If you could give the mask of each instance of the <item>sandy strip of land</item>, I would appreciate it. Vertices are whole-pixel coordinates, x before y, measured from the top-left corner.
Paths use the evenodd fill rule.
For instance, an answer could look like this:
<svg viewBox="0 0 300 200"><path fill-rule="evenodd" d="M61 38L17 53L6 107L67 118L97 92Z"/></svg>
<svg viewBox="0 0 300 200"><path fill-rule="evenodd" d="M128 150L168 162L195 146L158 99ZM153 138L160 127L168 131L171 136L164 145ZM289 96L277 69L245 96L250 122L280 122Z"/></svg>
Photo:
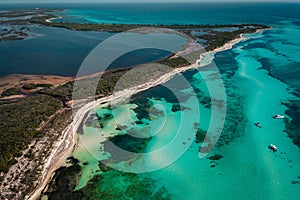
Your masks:
<svg viewBox="0 0 300 200"><path fill-rule="evenodd" d="M114 93L113 95L106 97L100 99L86 104L77 111L74 116L73 123L68 126L65 130L63 134L64 135L63 139L56 144L50 155L46 164L45 164L43 172L38 185L39 185L34 192L30 195L29 199L32 200L38 199L41 194L43 190L47 185L52 176L56 169L57 169L64 164L65 159L71 154L77 142L78 137L77 136L77 130L84 119L85 115L92 109L101 103L106 102L112 101L116 99L129 97L134 94L148 89L155 86L163 83L167 81L176 74L191 68L195 68L196 64L187 67L179 68L175 70L168 74L166 74L155 81L146 83L120 92Z"/></svg>
<svg viewBox="0 0 300 200"><path fill-rule="evenodd" d="M78 141L77 130L84 119L87 113L97 106L101 103L112 101L116 99L129 97L134 94L164 83L171 79L173 76L184 71L206 65L208 63L202 64L201 62L205 54L209 54L213 56L214 53L219 52L230 49L236 44L245 39L241 33L240 37L229 42L223 46L212 51L204 53L198 56L200 59L195 63L191 65L173 70L173 71L162 76L158 79L152 81L114 94L86 104L74 113L74 119L72 123L65 130L63 134L64 135L63 139L56 144L51 154L47 159L48 161L45 165L42 174L38 183L38 187L31 193L27 199L34 200L39 198L44 189L47 185L56 170L60 167L65 163L65 159L72 153Z"/></svg>
<svg viewBox="0 0 300 200"><path fill-rule="evenodd" d="M57 19L63 18L60 16L58 17L50 18L45 20L46 22L51 23L52 23L52 20Z"/></svg>

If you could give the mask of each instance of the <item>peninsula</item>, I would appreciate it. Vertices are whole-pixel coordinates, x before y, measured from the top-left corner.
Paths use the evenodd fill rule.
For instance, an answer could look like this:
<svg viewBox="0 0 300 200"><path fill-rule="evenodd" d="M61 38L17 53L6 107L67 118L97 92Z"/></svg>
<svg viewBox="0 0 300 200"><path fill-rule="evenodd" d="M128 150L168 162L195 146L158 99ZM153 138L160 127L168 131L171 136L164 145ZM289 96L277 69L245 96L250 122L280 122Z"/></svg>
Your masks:
<svg viewBox="0 0 300 200"><path fill-rule="evenodd" d="M0 161L1 182L0 191L5 199L23 197L37 199L48 184L56 170L64 164L65 160L71 153L77 141L77 131L86 113L95 105L128 95L128 90L133 88L137 91L143 91L163 83L178 73L201 66L201 55L206 51L213 53L230 49L234 45L244 39L243 34L249 34L270 28L264 25L254 24L197 25L150 25L152 27L174 29L191 37L190 44L200 39L205 48L193 62L188 61L180 56L180 52L164 59L153 62L169 66L172 70L164 74L157 72L155 81L146 74L139 74L147 81L143 85L139 82L133 82L126 92L120 91L113 93L113 89L119 78L132 68L116 69L101 73L101 78L96 93L97 102L89 102L84 108L80 109L72 117L72 108L75 104L72 100L72 89L75 80L69 77L61 78L61 82L54 79L46 81L28 81L22 84L13 84L8 87L9 83L3 83L4 88L0 101L1 114L0 121L5 122L0 125L1 133L0 137L2 147ZM150 26L141 24L87 24L56 22L50 20L59 17L51 13L58 10L15 10L0 13L0 17L6 17L7 21L0 21L0 25L8 26L12 24L17 27L22 26L17 30L4 30L0 37L0 41L7 41L24 39L30 35L30 26L34 25L66 28L75 31L103 31L116 33L126 31L131 29ZM95 75L82 78L78 80L88 82L99 77ZM180 51L188 52L188 44ZM8 98L17 95L19 98ZM85 98L81 102L88 102ZM205 34L196 34L200 32Z"/></svg>

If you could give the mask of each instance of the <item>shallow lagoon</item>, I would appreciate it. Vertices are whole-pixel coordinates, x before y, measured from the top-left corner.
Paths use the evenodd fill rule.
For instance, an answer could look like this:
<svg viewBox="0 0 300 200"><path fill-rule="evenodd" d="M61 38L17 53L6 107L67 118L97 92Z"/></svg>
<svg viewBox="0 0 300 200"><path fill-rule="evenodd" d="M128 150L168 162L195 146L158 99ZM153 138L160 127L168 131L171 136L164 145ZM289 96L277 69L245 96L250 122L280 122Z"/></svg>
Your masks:
<svg viewBox="0 0 300 200"><path fill-rule="evenodd" d="M35 25L31 25L27 27L31 29L28 32L30 36L24 40L20 41L10 41L0 42L0 77L10 74L37 74L50 75L71 76L75 77L83 61L94 48L102 42L116 34L111 33L91 31L74 31L61 28L45 27ZM161 59L170 55L172 53L159 49L144 49L142 50L132 51L118 58L110 65L109 69L118 68L125 68L144 63ZM174 51L180 49L180 46L185 43L185 39L178 37L176 45L178 44Z"/></svg>
<svg viewBox="0 0 300 200"><path fill-rule="evenodd" d="M171 150L175 153L185 146L191 144L180 158L170 165L157 171L148 173L138 174L139 180L147 179L151 184L150 191L164 191L160 194L172 199L262 199L274 198L279 199L298 199L300 162L299 156L300 150L284 132L285 124L283 120L272 119L273 114L283 114L287 108L281 103L296 98L289 93L289 86L269 75L265 68L275 69L287 65L296 60L294 51L297 46L297 41L284 42L278 43L278 39L282 37L279 33L287 34L279 27L253 36L248 41L238 44L231 50L215 54L214 60L222 74L227 94L227 116L224 129L218 144L206 158L200 159L198 154L201 143L196 143L193 137L188 133L195 133L195 130L189 130L187 123L182 123L184 115L190 116L194 113L188 109L194 107L194 103L187 98L181 105L187 108L173 113L171 106L176 104L167 92L157 92L163 87L157 87L136 95L137 98L130 103L116 108L127 107L122 111L117 111L117 117L122 117L122 113L130 113L131 118L138 122L134 110L139 102L138 98L144 102L154 102L162 106L165 112L160 116L156 116L149 120L143 119L140 125L131 126L131 121L113 120L104 127L103 132L114 132L113 123L119 121L131 128L141 131L157 130L160 124L159 120L167 116L166 131L162 130L160 135L153 137L147 145L146 151L150 152L168 145L176 135L177 131L184 131L190 137L182 138L182 144ZM136 177L127 179L123 184L114 186L129 174L113 170L106 172L97 171L99 167L97 161L81 146L73 155L82 162L89 160L89 164L85 167L78 186L86 195L102 195L103 190L91 192L91 185L101 183L94 180L85 188L85 184L96 174L100 174L103 179L100 187L112 187L111 191L118 191L128 197L136 194L127 191L136 181ZM200 109L200 127L205 131L210 121L210 110L205 99L209 94L203 82L215 72L207 70L200 73L194 69L184 73L193 87L199 89L198 101L201 102ZM158 157L144 157L146 165L156 165L166 160L172 154L163 154ZM270 151L267 146L272 143L280 149L275 153ZM185 96L191 92L188 88L180 88L179 93ZM105 153L109 158L109 150L100 151L100 143L96 143L100 154ZM253 125L257 120L263 124L263 128L259 129ZM271 66L267 66L261 59L273 61ZM90 134L92 130L85 127L85 134ZM141 190L142 183L137 183L137 191ZM177 125L187 126L182 129L176 127ZM262 46L267 41L268 47ZM288 78L281 75L282 79ZM142 191L140 195L146 195ZM110 181L105 181L108 177Z"/></svg>

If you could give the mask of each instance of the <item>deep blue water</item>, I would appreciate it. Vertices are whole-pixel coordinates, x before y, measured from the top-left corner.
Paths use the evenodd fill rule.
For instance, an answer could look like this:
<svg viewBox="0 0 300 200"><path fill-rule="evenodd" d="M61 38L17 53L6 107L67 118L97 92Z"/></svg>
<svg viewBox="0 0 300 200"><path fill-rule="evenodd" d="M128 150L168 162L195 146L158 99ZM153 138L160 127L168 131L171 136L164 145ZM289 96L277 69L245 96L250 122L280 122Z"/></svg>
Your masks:
<svg viewBox="0 0 300 200"><path fill-rule="evenodd" d="M285 18L293 18L300 19L299 10L300 4L289 4L241 3L187 3L183 4L179 3L175 4L161 4L124 4L118 5L110 4L94 6L93 7L85 6L79 8L75 6L66 12L66 14L72 17L66 17L66 21L78 21L90 23L124 23L147 24L208 24L241 23L258 23L273 24ZM83 14L85 17L81 18Z"/></svg>
<svg viewBox="0 0 300 200"><path fill-rule="evenodd" d="M31 37L21 41L16 41L0 42L0 77L10 74L37 74L52 75L75 76L81 64L90 51L100 43L115 34L103 32L93 32L73 31L65 29L48 27L34 26L30 26L30 33ZM124 68L139 64L156 60L169 55L171 53L155 49L149 49L147 50L142 50L129 53L121 57L111 64L110 68Z"/></svg>
<svg viewBox="0 0 300 200"><path fill-rule="evenodd" d="M204 193L211 191L210 195L216 194L225 199L296 199L299 194L299 184L292 184L299 177L299 151L286 136L292 137L294 143L300 146L299 134L300 100L294 96L285 95L286 86L290 93L300 96L299 70L300 66L299 55L300 3L207 3L192 4L51 4L43 4L38 7L51 8L68 8L59 14L63 16L62 21L92 23L116 23L159 24L188 24L260 23L272 25L273 29L256 36L255 38L241 43L230 50L216 54L215 62L219 68L224 80L228 99L226 125L220 141L227 145L228 149L224 147L217 149L225 157L212 169L210 165L200 166L196 164L189 165L187 161L182 163L184 167L189 166L189 170L181 170L180 165L174 169L190 173L194 176L185 176L169 173L157 174L158 180L165 178L164 184L168 186L169 192L184 194L182 190L194 195L193 191L204 189ZM51 73L63 75L67 73L74 73L84 58L93 47L111 35L103 32L73 32L65 29L47 28L39 27L32 39L21 41L0 43L0 65L1 73ZM127 176L123 174L114 175L109 172L98 179L92 180L84 190L90 195L94 195L107 184L112 194L119 194L112 188L119 185L123 189L122 181L117 178ZM134 54L129 55L131 59L120 58L119 62L113 65L124 64L124 67L139 62L155 59L155 55L165 56L166 52L144 52L144 54ZM166 100L171 102L169 93L164 91L161 85L144 93L137 94L143 100L150 96L167 95ZM287 121L275 121L270 117L276 113L289 115ZM145 189L152 189L140 179L141 184L130 176L134 185L133 193L139 185ZM271 143L277 144L280 150L276 154L267 150L267 145ZM35 5L19 5L17 6L3 6L2 9L7 9L28 7L35 7ZM256 129L252 124L259 119L265 126L261 129ZM204 175L197 177L192 173L193 166L198 173L203 169ZM192 81L192 71L183 73ZM269 74L288 84L288 86L268 76ZM176 186L171 178L178 179L180 184ZM195 81L194 85L202 89L200 83ZM234 185L228 182L237 180ZM196 182L191 181L195 176ZM248 132L245 131L246 122ZM240 142L240 147L235 145ZM86 155L82 161L86 161ZM223 190L228 186L229 190ZM291 118L292 123L288 123Z"/></svg>
<svg viewBox="0 0 300 200"><path fill-rule="evenodd" d="M39 4L39 8L57 8L66 9L68 10L62 13L63 18L62 21L75 22L98 23L125 23L148 24L172 24L176 23L181 24L207 24L240 23L256 23L275 24L279 21L286 19L300 19L300 3L261 3L255 2L257 3L99 3L90 4L86 3L78 4L71 3L51 4ZM31 8L35 8L36 4L20 4L16 5L3 5L1 9Z"/></svg>
<svg viewBox="0 0 300 200"><path fill-rule="evenodd" d="M22 41L16 41L0 42L0 77L9 74L41 74L64 75L75 75L78 68L85 57L97 44L112 35L112 34L100 32L75 32L64 29L35 26L31 28L30 34L33 36Z"/></svg>
<svg viewBox="0 0 300 200"><path fill-rule="evenodd" d="M197 24L254 23L268 24L275 26L280 26L282 21L291 20L297 25L300 21L300 3L183 3L126 3L80 4L62 3L60 4L39 4L38 7L43 8L58 8L67 10L56 13L64 18L56 20L59 21L89 23L111 23L144 24ZM75 32L63 29L32 26L30 32L32 38L22 41L4 42L0 42L0 77L9 74L21 73L28 74L49 74L74 76L85 57L94 47L104 40L113 35L108 33L100 32ZM126 67L143 62L147 62L166 56L166 52L157 51L137 52L121 62L124 66L118 67ZM36 8L36 4L12 4L8 5L1 5L1 10L28 8Z"/></svg>

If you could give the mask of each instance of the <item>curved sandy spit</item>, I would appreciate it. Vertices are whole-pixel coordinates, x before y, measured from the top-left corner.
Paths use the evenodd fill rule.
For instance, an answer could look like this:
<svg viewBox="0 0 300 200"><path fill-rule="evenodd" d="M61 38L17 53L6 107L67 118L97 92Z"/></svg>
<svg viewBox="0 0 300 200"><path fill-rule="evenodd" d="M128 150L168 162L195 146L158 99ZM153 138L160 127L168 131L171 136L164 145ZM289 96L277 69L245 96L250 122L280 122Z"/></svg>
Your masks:
<svg viewBox="0 0 300 200"><path fill-rule="evenodd" d="M35 200L39 198L43 191L47 186L52 177L57 169L61 167L65 162L66 158L71 155L77 143L78 138L77 134L77 130L84 119L85 115L92 109L99 105L100 103L107 102L120 98L125 98L158 85L166 82L172 78L173 76L177 74L193 68L197 68L205 65L208 63L202 64L201 62L205 55L212 55L212 60L214 54L218 52L224 51L232 48L236 44L247 39L243 37L242 33L239 38L233 40L227 43L223 46L212 51L203 53L204 54L199 55L200 59L194 64L184 67L175 69L175 70L162 76L158 79L154 81L143 84L114 94L88 103L82 107L75 113L73 121L63 132L63 138L61 141L57 142L49 157L48 157L41 176L38 182L38 185L34 191L24 199ZM259 32L265 29L256 31Z"/></svg>

